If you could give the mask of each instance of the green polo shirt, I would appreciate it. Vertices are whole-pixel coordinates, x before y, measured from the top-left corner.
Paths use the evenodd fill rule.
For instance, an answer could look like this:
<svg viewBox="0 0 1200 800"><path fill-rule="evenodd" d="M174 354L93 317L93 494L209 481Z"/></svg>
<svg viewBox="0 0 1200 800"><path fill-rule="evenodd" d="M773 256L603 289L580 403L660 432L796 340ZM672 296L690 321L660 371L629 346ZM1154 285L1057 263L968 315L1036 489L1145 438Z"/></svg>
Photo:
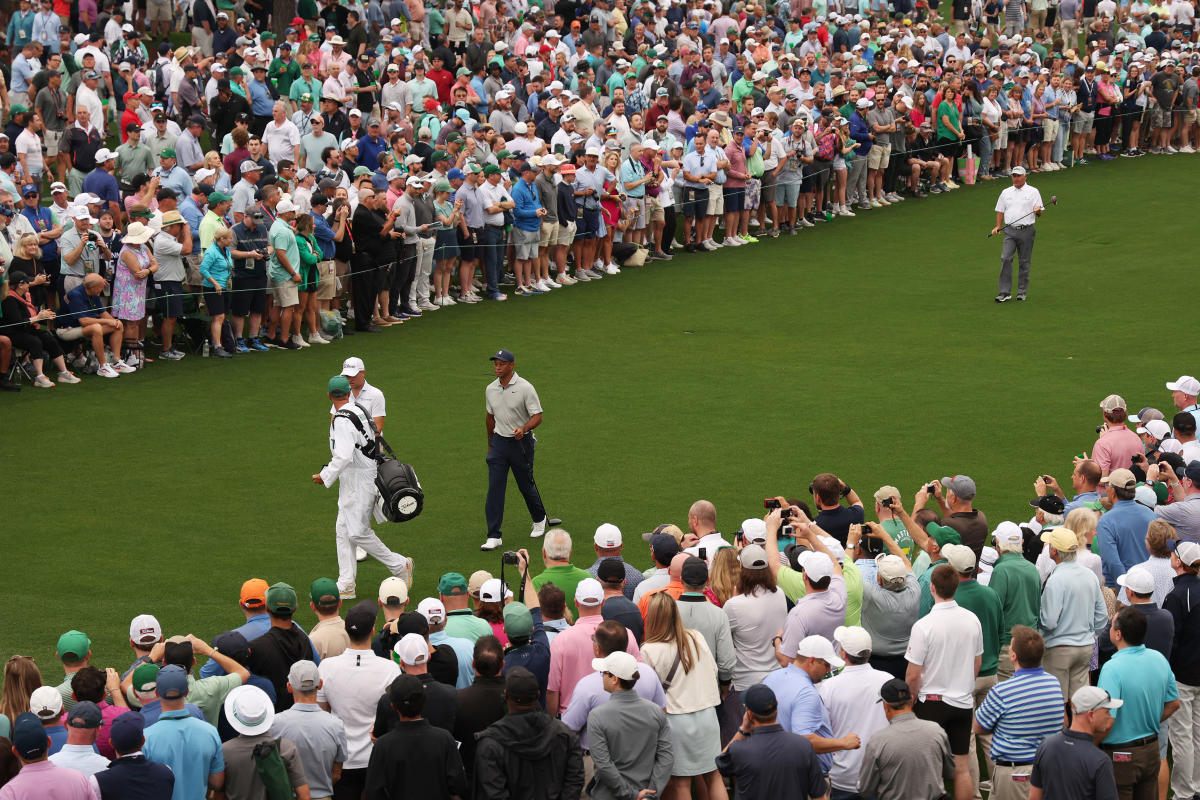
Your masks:
<svg viewBox="0 0 1200 800"><path fill-rule="evenodd" d="M989 586L985 586L973 579L968 581L960 582L953 599L961 606L969 610L979 619L982 629L984 650L978 675L982 677L996 674L998 669L998 657L1000 645L1000 630L1003 613L999 597Z"/></svg>
<svg viewBox="0 0 1200 800"><path fill-rule="evenodd" d="M465 639L473 643L483 636L495 634L492 627L486 620L476 616L468 609L462 609L447 612L447 620L445 630L447 636Z"/></svg>
<svg viewBox="0 0 1200 800"><path fill-rule="evenodd" d="M930 564L926 570L918 574L918 583L920 590L919 619L928 615L933 605L933 600L930 588L933 568L942 564L948 563L945 558L939 558L939 560Z"/></svg>
<svg viewBox="0 0 1200 800"><path fill-rule="evenodd" d="M186 700L199 708L209 723L213 726L217 725L221 708L227 695L234 689L242 685L241 676L234 674L229 674L197 679L189 673L188 680L189 691Z"/></svg>
<svg viewBox="0 0 1200 800"><path fill-rule="evenodd" d="M547 567L542 573L531 579L535 589L539 589L547 583L552 583L562 590L566 596L567 603L578 619L578 612L574 599L576 587L583 579L595 577L586 571L572 564Z"/></svg>
<svg viewBox="0 0 1200 800"><path fill-rule="evenodd" d="M1040 611L1041 579L1036 566L1024 558L1021 553L1007 552L1000 555L994 567L988 584L1002 602L1002 620L1000 628L1000 646L1006 648L1011 640L1011 630L1014 625L1025 625L1037 630Z"/></svg>

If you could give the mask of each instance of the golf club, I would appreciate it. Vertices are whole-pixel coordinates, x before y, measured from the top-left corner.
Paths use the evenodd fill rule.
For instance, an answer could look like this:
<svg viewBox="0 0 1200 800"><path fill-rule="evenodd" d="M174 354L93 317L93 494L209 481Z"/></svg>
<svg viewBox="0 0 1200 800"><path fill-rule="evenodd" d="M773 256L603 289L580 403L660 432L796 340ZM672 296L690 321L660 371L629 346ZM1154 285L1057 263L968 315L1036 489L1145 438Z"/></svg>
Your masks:
<svg viewBox="0 0 1200 800"><path fill-rule="evenodd" d="M1011 223L1007 223L999 229L996 233L1002 233L1005 229L1011 225L1015 225L1037 212L1031 212ZM1050 206L1057 206L1057 196L1053 194L1050 198ZM989 232L986 238L991 238L994 234Z"/></svg>

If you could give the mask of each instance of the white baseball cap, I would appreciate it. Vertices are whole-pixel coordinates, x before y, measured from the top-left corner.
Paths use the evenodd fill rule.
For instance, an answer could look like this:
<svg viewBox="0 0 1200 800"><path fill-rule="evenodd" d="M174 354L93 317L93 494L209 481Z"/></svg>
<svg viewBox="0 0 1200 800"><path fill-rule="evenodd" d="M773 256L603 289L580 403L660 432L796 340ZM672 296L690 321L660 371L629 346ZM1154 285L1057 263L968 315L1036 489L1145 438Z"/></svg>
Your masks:
<svg viewBox="0 0 1200 800"><path fill-rule="evenodd" d="M446 620L446 610L443 603L438 598L425 598L417 605L417 612L423 615L429 624L434 625L439 624Z"/></svg>
<svg viewBox="0 0 1200 800"><path fill-rule="evenodd" d="M900 557L889 553L877 555L875 559L876 567L879 577L886 581L891 581L899 578L903 578L909 571Z"/></svg>
<svg viewBox="0 0 1200 800"><path fill-rule="evenodd" d="M1166 388L1170 391L1180 391L1189 395L1200 395L1200 380L1190 375L1184 375L1175 381L1166 383Z"/></svg>
<svg viewBox="0 0 1200 800"><path fill-rule="evenodd" d="M1148 595L1153 593L1155 586L1154 578L1149 571L1139 565L1129 569L1125 574L1118 576L1117 581L1118 585L1122 586L1131 591L1141 595Z"/></svg>
<svg viewBox="0 0 1200 800"><path fill-rule="evenodd" d="M349 377L355 376L361 372L365 371L365 365L361 358L355 357L350 357L345 359L342 366L341 375Z"/></svg>
<svg viewBox="0 0 1200 800"><path fill-rule="evenodd" d="M493 578L484 582L480 588L479 597L481 602L502 602L504 591L502 583L498 578Z"/></svg>
<svg viewBox="0 0 1200 800"><path fill-rule="evenodd" d="M129 637L132 642L139 645L151 645L158 642L162 637L162 629L158 620L153 615L143 614L134 618L131 622L129 632Z"/></svg>
<svg viewBox="0 0 1200 800"><path fill-rule="evenodd" d="M57 719L63 711L63 700L61 695L54 686L41 686L32 692L29 701L29 710L42 720Z"/></svg>
<svg viewBox="0 0 1200 800"><path fill-rule="evenodd" d="M616 525L609 523L603 523L596 530L594 536L594 544L598 547L605 549L614 549L623 545L622 534L620 530Z"/></svg>
<svg viewBox="0 0 1200 800"><path fill-rule="evenodd" d="M743 521L741 525L741 533L744 541L748 543L757 543L761 544L767 541L765 522L761 519L757 518L750 518Z"/></svg>
<svg viewBox="0 0 1200 800"><path fill-rule="evenodd" d="M277 214L282 214L290 212L296 212L297 210L296 206L288 199L283 199L277 205L276 210Z"/></svg>
<svg viewBox="0 0 1200 800"><path fill-rule="evenodd" d="M834 639L847 655L856 656L868 653L872 650L872 640L870 635L862 626L838 626L834 632Z"/></svg>
<svg viewBox="0 0 1200 800"><path fill-rule="evenodd" d="M579 582L576 588L574 598L577 606L580 605L591 607L600 605L603 600L603 589L599 581L594 578L588 578Z"/></svg>
<svg viewBox="0 0 1200 800"><path fill-rule="evenodd" d="M610 673L623 680L632 680L638 671L638 662L632 655L624 651L616 651L603 658L594 658L591 663L594 670Z"/></svg>
<svg viewBox="0 0 1200 800"><path fill-rule="evenodd" d="M845 666L845 662L837 656L830 641L821 635L810 635L799 641L796 656L815 658L826 661L832 668L840 668Z"/></svg>
<svg viewBox="0 0 1200 800"><path fill-rule="evenodd" d="M976 568L976 558L973 550L968 546L949 543L941 547L941 554L956 571L963 574L971 572Z"/></svg>
<svg viewBox="0 0 1200 800"><path fill-rule="evenodd" d="M1168 545L1184 565L1191 566L1200 561L1200 544L1184 540L1175 540Z"/></svg>
<svg viewBox="0 0 1200 800"><path fill-rule="evenodd" d="M394 645L394 651L404 665L412 666L427 663L429 659L430 654L428 645L424 637L416 633L408 633Z"/></svg>
<svg viewBox="0 0 1200 800"><path fill-rule="evenodd" d="M1148 433L1156 439L1161 440L1170 436L1171 430L1171 425L1164 420L1151 420L1136 428L1137 434Z"/></svg>
<svg viewBox="0 0 1200 800"><path fill-rule="evenodd" d="M1112 709L1120 708L1123 704L1123 700L1114 698L1105 690L1096 686L1084 686L1077 690L1071 697L1071 703L1073 710L1077 713L1084 713L1101 708Z"/></svg>
<svg viewBox="0 0 1200 800"><path fill-rule="evenodd" d="M993 539L995 543L1020 544L1023 540L1023 534L1019 526L1015 523L1011 521L1003 521L998 525L993 533Z"/></svg>
<svg viewBox="0 0 1200 800"><path fill-rule="evenodd" d="M401 606L407 603L409 596L407 582L395 576L390 576L382 581L379 587L378 594L378 601L385 605Z"/></svg>
<svg viewBox="0 0 1200 800"><path fill-rule="evenodd" d="M833 575L833 562L825 553L817 551L806 551L800 557L799 562L802 570L811 583Z"/></svg>

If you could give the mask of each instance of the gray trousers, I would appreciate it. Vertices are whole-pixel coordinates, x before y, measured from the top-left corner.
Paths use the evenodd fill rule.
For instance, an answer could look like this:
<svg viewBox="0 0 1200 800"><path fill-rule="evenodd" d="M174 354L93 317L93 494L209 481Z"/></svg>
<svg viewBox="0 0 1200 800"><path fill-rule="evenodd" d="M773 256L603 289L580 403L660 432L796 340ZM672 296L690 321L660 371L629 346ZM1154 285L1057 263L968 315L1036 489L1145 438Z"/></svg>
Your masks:
<svg viewBox="0 0 1200 800"><path fill-rule="evenodd" d="M847 204L867 202L867 175L868 157L855 155L850 164L846 190L846 198Z"/></svg>
<svg viewBox="0 0 1200 800"><path fill-rule="evenodd" d="M1012 291L1012 263L1014 254L1018 256L1019 265L1018 284L1018 293L1024 296L1028 287L1032 254L1035 235L1035 226L1030 225L1022 227L1010 227L1006 229L1002 252L1002 266L999 278L999 294L1010 295Z"/></svg>

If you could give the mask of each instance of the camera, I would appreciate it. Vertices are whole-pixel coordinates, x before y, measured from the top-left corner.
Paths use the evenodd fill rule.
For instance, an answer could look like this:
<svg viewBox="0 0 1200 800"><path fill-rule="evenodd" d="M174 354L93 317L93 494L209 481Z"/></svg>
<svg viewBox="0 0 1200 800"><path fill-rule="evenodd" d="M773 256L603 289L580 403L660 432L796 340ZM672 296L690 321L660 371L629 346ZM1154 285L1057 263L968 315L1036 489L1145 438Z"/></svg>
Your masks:
<svg viewBox="0 0 1200 800"><path fill-rule="evenodd" d="M1043 475L1041 476L1043 481L1048 484L1052 482L1052 480L1051 476L1047 475Z"/></svg>
<svg viewBox="0 0 1200 800"><path fill-rule="evenodd" d="M763 505L764 509L771 510L777 509L781 508L781 503L778 499L772 498L768 498L763 501Z"/></svg>
<svg viewBox="0 0 1200 800"><path fill-rule="evenodd" d="M1102 433L1104 429L1105 425L1097 425L1095 429L1096 434L1098 435Z"/></svg>
<svg viewBox="0 0 1200 800"><path fill-rule="evenodd" d="M504 551L502 554L502 564L517 565L519 564L519 555L514 551Z"/></svg>
<svg viewBox="0 0 1200 800"><path fill-rule="evenodd" d="M794 538L794 526L790 525L783 525L779 534L783 537Z"/></svg>
<svg viewBox="0 0 1200 800"><path fill-rule="evenodd" d="M936 492L936 483L929 483L925 488L927 492L932 494Z"/></svg>
<svg viewBox="0 0 1200 800"><path fill-rule="evenodd" d="M881 506L885 508L889 508L894 505L895 497L886 497L881 502Z"/></svg>
<svg viewBox="0 0 1200 800"><path fill-rule="evenodd" d="M93 243L97 241L97 236L94 232L90 231L87 234L87 240Z"/></svg>
<svg viewBox="0 0 1200 800"><path fill-rule="evenodd" d="M785 520L791 518L793 514L793 509L789 508L782 508L781 511L781 518Z"/></svg>

